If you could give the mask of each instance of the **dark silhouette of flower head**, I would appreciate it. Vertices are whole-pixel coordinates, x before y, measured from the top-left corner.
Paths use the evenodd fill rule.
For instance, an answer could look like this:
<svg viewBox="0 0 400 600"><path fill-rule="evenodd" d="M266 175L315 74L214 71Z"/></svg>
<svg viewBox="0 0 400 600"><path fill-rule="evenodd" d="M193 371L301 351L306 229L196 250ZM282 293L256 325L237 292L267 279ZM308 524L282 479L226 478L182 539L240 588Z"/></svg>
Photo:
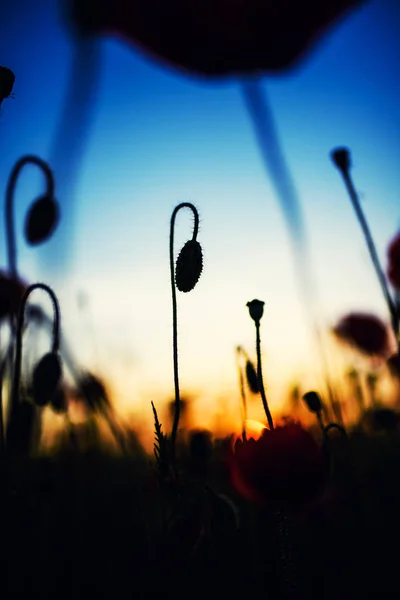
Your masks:
<svg viewBox="0 0 400 600"><path fill-rule="evenodd" d="M336 166L341 172L348 173L350 169L351 165L351 161L349 149L345 147L335 148L331 153L331 157L333 161Z"/></svg>
<svg viewBox="0 0 400 600"><path fill-rule="evenodd" d="M192 239L187 241L181 250L176 261L175 280L178 290L186 293L193 290L199 279L203 268L203 258L201 244L196 240Z"/></svg>
<svg viewBox="0 0 400 600"><path fill-rule="evenodd" d="M263 315L264 305L265 303L262 301L254 299L246 304L249 309L250 315L251 317L256 323L260 321Z"/></svg>
<svg viewBox="0 0 400 600"><path fill-rule="evenodd" d="M390 351L388 329L385 323L379 318L372 314L364 313L352 313L343 317L332 330L339 339L353 346L366 355L385 357Z"/></svg>
<svg viewBox="0 0 400 600"><path fill-rule="evenodd" d="M400 233L398 233L394 239L390 243L387 254L388 260L387 275L390 282L394 287L400 290Z"/></svg>
<svg viewBox="0 0 400 600"><path fill-rule="evenodd" d="M40 244L51 237L59 222L59 207L52 194L45 194L37 199L30 208L25 221L25 237L29 244L34 245Z"/></svg>
<svg viewBox="0 0 400 600"><path fill-rule="evenodd" d="M0 65L0 107L3 100L10 97L12 93L13 86L15 81L15 76L13 72L8 68Z"/></svg>
<svg viewBox="0 0 400 600"><path fill-rule="evenodd" d="M22 298L27 288L27 284L17 277L13 277L2 271L0 271L0 320L6 318L4 317L16 316L18 313Z"/></svg>
<svg viewBox="0 0 400 600"><path fill-rule="evenodd" d="M327 474L327 466L322 451L314 439L300 424L292 422L281 426L277 426L272 430L264 428L261 435L257 440L248 437L244 442L242 438L237 439L230 454L229 464L232 483L236 490L245 497L256 503L268 505L271 510L290 512L296 512L300 510L317 495L324 485Z"/></svg>
<svg viewBox="0 0 400 600"><path fill-rule="evenodd" d="M153 0L149 3L145 0L69 0L69 13L75 27L82 34L112 34L124 39L169 64L194 74L204 76L217 76L264 71L276 72L294 65L315 43L329 26L351 8L363 3L363 0L313 0L273 2L264 0L238 0L234 2L222 0Z"/></svg>

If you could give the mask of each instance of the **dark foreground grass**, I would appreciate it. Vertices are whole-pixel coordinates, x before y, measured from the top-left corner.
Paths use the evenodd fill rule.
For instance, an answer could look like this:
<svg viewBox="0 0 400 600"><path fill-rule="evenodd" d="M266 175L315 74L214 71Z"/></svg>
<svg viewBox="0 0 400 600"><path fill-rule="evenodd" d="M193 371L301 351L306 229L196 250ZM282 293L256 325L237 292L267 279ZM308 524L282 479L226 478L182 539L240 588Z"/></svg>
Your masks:
<svg viewBox="0 0 400 600"><path fill-rule="evenodd" d="M226 440L215 442L207 472L199 475L182 447L180 459L185 487L167 492L159 489L154 465L144 453L130 456L113 456L100 448L78 453L66 448L51 456L26 460L7 468L2 464L1 527L1 552L2 598L156 598L243 598L250 595L267 598L370 598L395 597L397 592L398 558L397 542L400 532L400 435L398 430L368 433L363 430L354 432L346 439L338 438L333 448L332 474L324 492L306 512L289 523L286 547L282 549L277 518L264 507L257 507L240 498L231 487L225 461ZM239 519L226 499L226 495L235 503Z"/></svg>

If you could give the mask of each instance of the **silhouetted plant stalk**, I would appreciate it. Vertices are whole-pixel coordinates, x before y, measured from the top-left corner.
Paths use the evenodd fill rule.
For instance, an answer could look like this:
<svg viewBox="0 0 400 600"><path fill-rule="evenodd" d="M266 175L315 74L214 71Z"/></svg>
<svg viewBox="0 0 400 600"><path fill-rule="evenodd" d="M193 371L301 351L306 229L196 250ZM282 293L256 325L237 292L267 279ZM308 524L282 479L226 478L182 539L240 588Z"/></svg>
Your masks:
<svg viewBox="0 0 400 600"><path fill-rule="evenodd" d="M262 371L261 351L260 328L260 323L263 313L264 302L256 299L247 303L251 318L254 320L256 329L256 341L257 363L257 372L258 384L264 408L270 430L274 430L274 426L272 417L267 400L264 387Z"/></svg>
<svg viewBox="0 0 400 600"><path fill-rule="evenodd" d="M260 78L256 76L247 79L242 82L242 91L247 109L252 122L262 159L268 175L271 177L288 229L295 265L295 275L298 279L299 288L302 298L302 304L319 352L318 355L326 385L329 399L334 416L341 420L340 407L336 401L329 371L329 361L321 333L320 320L320 309L316 285L312 273L309 246L307 240L306 230L300 202L281 144L270 106Z"/></svg>
<svg viewBox="0 0 400 600"><path fill-rule="evenodd" d="M171 454L172 464L175 465L176 440L179 422L181 405L179 385L178 358L177 310L177 302L175 285L181 292L189 292L194 288L201 274L202 268L202 252L201 247L197 239L199 224L199 217L197 209L193 204L184 202L176 206L172 214L170 224L170 238L169 243L171 287L172 297L173 321L173 360L174 376L175 398L175 407L171 438ZM185 207L191 210L194 216L194 223L192 239L186 242L177 258L176 271L174 267L174 230L176 217L179 211Z"/></svg>
<svg viewBox="0 0 400 600"><path fill-rule="evenodd" d="M242 436L243 440L246 440L246 432L247 410L247 405L246 394L244 385L244 381L243 372L240 359L241 357L242 350L241 346L237 346L236 351L237 364L239 377L239 382L241 397L241 408L242 430Z"/></svg>
<svg viewBox="0 0 400 600"><path fill-rule="evenodd" d="M331 153L331 157L333 162L340 172L342 176L351 201L364 236L375 271L385 300L390 314L392 328L396 338L397 344L400 350L400 340L399 333L400 321L396 305L390 294L384 273L380 263L373 238L365 216L363 211L350 173L351 163L350 152L348 148L343 147L335 149Z"/></svg>
<svg viewBox="0 0 400 600"><path fill-rule="evenodd" d="M17 252L14 219L14 198L17 181L22 170L26 165L31 164L36 165L43 172L46 182L46 193L37 202L41 202L45 197L54 203L54 190L55 186L52 172L48 165L45 161L34 155L26 155L19 159L14 166L12 170L7 184L6 197L6 223L7 245L8 265L11 276L17 276ZM48 233L51 236L52 230L56 223L52 223ZM31 208L35 210L35 205Z"/></svg>
<svg viewBox="0 0 400 600"><path fill-rule="evenodd" d="M33 394L35 405L40 406L47 404L55 393L60 383L62 372L59 356L60 336L60 313L58 301L54 292L48 285L41 283L35 283L28 287L22 299L18 318L16 338L16 352L9 407L9 417L7 421L7 434L6 445L9 446L14 442L9 437L13 430L19 417L21 364L22 360L22 342L25 314L25 309L28 298L33 291L40 289L46 292L49 296L52 302L53 308L53 327L51 351L43 356L35 367L33 374Z"/></svg>

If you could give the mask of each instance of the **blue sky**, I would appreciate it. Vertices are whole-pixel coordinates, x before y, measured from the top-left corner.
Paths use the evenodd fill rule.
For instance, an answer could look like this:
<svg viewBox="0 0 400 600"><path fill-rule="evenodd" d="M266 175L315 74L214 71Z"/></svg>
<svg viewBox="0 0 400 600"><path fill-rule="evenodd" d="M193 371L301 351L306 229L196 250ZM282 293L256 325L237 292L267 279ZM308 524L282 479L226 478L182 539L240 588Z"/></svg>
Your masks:
<svg viewBox="0 0 400 600"><path fill-rule="evenodd" d="M199 239L204 248L205 268L196 290L178 297L182 388L196 396L195 415L211 414L222 398L233 398L228 410L237 415L237 380L233 348L242 343L250 353L254 346L254 328L244 304L255 297L266 301L262 330L265 367L272 405L278 406L289 383L299 378L304 386L318 385L312 344L299 299L287 229L271 181L264 169L237 80L206 82L165 69L117 40L105 40L98 45L101 59L98 86L90 111L90 126L81 140L82 154L73 178L57 189L64 220L55 238L40 249L27 249L21 236L26 205L42 191L40 176L31 168L23 176L15 199L21 273L30 280L42 280L52 285L60 297L64 330L81 363L103 372L113 386L117 404L129 412L147 415L149 399L173 396L171 335L172 327L168 255L169 218L176 203L191 201L199 208L201 223ZM349 309L371 310L386 318L385 308L359 228L340 178L329 158L330 149L343 144L352 149L355 181L384 262L386 244L400 224L400 118L398 108L400 77L400 7L397 0L374 0L352 14L328 34L307 61L288 75L262 78L305 216L322 321L326 328ZM0 7L0 63L16 72L15 99L4 101L0 122L0 178L5 189L8 173L21 154L34 153L47 160L59 156L55 138L74 52L56 2L16 0ZM178 215L176 249L191 236L191 216L183 212ZM89 298L86 313L78 310L77 295L81 289ZM0 253L6 259L4 239L1 235Z"/></svg>

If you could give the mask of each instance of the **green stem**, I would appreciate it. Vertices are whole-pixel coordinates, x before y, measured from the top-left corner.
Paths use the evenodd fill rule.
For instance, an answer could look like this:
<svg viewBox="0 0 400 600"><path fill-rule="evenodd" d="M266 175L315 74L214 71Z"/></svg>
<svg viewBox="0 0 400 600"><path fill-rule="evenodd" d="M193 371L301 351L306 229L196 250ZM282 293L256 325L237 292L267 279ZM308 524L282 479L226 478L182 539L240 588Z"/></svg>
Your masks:
<svg viewBox="0 0 400 600"><path fill-rule="evenodd" d="M174 417L171 436L171 452L172 464L175 465L175 460L176 438L178 429L180 414L180 396L179 383L178 360L178 345L177 322L177 304L175 284L174 253L174 230L177 213L183 208L188 208L192 211L195 220L192 239L196 240L198 232L199 222L199 216L196 207L190 203L181 203L175 207L172 214L170 224L170 238L169 243L170 265L170 274L172 298L173 322L173 359L174 377L175 399L175 406Z"/></svg>
<svg viewBox="0 0 400 600"><path fill-rule="evenodd" d="M263 380L261 358L261 351L260 328L260 322L255 320L256 330L256 341L257 363L257 375L260 392L262 399L264 409L267 419L270 430L274 429L273 419L269 408L265 392Z"/></svg>

